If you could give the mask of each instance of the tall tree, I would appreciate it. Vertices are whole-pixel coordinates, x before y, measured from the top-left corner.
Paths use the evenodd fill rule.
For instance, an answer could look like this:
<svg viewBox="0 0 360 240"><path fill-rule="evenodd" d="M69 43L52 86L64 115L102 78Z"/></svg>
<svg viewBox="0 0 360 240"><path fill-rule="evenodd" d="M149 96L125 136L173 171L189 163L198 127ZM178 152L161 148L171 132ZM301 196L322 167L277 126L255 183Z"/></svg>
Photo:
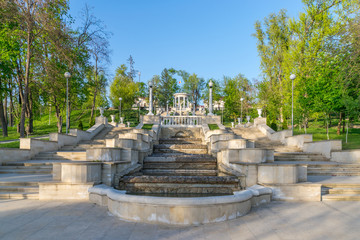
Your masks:
<svg viewBox="0 0 360 240"><path fill-rule="evenodd" d="M176 72L174 69L170 68L171 69L164 68L164 69L161 74L160 80L159 81L159 85L157 93L158 95L158 99L159 105L165 107L167 102L168 100L171 104L173 98L173 94L180 88L177 84L177 80L173 77Z"/></svg>
<svg viewBox="0 0 360 240"><path fill-rule="evenodd" d="M122 102L121 103L123 108L129 108L133 105L137 95L136 94L138 91L138 85L130 78L129 77L126 72L127 68L126 65L122 64L121 66L116 69L116 74L112 83L110 87L110 99L114 107L115 105L117 108L120 104L119 100L120 96L122 98Z"/></svg>
<svg viewBox="0 0 360 240"><path fill-rule="evenodd" d="M204 89L204 84L205 82L203 78L200 78L194 73L191 75L185 71L183 70L179 70L181 71L177 71L177 72L182 78L184 82L183 88L184 92L188 93L191 97L192 102L194 102L196 107L197 107L202 96L201 94L203 89Z"/></svg>

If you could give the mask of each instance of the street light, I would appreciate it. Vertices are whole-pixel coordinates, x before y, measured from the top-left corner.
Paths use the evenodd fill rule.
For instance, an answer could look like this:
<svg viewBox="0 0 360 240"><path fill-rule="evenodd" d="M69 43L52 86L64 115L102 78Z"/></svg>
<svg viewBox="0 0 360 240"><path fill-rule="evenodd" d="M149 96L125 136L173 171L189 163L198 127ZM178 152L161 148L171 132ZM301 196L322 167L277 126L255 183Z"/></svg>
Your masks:
<svg viewBox="0 0 360 240"><path fill-rule="evenodd" d="M213 83L210 79L209 86L209 111L208 116L212 116L213 115L212 110L213 112L212 99L212 91Z"/></svg>
<svg viewBox="0 0 360 240"><path fill-rule="evenodd" d="M245 98L240 98L241 104L241 116L240 120L242 123L242 103L244 99Z"/></svg>
<svg viewBox="0 0 360 240"><path fill-rule="evenodd" d="M121 116L121 103L122 99L123 98L119 97L120 104L119 105L119 121L122 125Z"/></svg>
<svg viewBox="0 0 360 240"><path fill-rule="evenodd" d="M148 82L149 88L149 111L147 115L153 115L152 110L153 106L152 99L152 91L153 83L151 80Z"/></svg>
<svg viewBox="0 0 360 240"><path fill-rule="evenodd" d="M292 79L292 137L294 134L293 130L294 128L293 122L294 118L293 120L294 116L293 111L294 106L293 105L294 105L293 98L294 98L293 94L293 90L294 86L293 87L294 81L294 80L296 77L296 75L295 74L291 74L290 77L291 81Z"/></svg>

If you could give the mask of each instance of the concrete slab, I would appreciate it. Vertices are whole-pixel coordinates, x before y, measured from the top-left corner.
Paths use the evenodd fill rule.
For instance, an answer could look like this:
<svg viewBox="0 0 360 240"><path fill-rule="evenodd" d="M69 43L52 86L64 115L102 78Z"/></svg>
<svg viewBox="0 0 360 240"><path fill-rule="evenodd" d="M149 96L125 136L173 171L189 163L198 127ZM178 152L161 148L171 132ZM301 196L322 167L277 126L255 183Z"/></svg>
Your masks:
<svg viewBox="0 0 360 240"><path fill-rule="evenodd" d="M57 201L19 200L0 200L0 239L107 239L223 239L299 239L358 239L360 232L360 202L275 202L253 209L249 214L238 219L220 223L203 225L195 227L172 227L161 225L125 222L109 214L105 208L86 202Z"/></svg>
<svg viewBox="0 0 360 240"><path fill-rule="evenodd" d="M315 176L308 176L307 179L308 182L319 183L355 183L360 184L360 176L319 176L313 175Z"/></svg>
<svg viewBox="0 0 360 240"><path fill-rule="evenodd" d="M39 182L52 181L52 174L0 174L0 182Z"/></svg>

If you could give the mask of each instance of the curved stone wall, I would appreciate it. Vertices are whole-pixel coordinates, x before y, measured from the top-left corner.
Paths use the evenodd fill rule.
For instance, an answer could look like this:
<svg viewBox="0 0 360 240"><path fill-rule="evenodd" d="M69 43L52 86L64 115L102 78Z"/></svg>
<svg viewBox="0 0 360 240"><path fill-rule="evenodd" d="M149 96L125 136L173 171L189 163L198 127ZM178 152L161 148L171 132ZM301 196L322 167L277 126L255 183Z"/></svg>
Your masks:
<svg viewBox="0 0 360 240"><path fill-rule="evenodd" d="M244 215L249 212L254 201L254 197L259 198L260 195L267 195L264 199L270 199L271 191L262 191L247 190L236 192L232 195L207 197L181 198L157 197L149 196L129 195L122 191L116 190L104 185L99 185L89 189L90 194L89 198L91 202L96 203L103 206L107 206L110 212L121 219L139 222L180 225L196 225L217 222L234 219ZM260 201L256 201L257 206Z"/></svg>

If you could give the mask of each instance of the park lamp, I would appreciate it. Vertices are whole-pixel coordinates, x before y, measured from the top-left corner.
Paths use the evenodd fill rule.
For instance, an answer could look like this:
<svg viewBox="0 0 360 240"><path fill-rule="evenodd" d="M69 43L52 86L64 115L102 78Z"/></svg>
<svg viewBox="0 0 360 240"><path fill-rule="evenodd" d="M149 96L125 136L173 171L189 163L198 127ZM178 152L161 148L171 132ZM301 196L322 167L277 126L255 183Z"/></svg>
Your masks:
<svg viewBox="0 0 360 240"><path fill-rule="evenodd" d="M209 87L212 88L213 87L213 83L210 79L209 83Z"/></svg>
<svg viewBox="0 0 360 240"><path fill-rule="evenodd" d="M152 88L153 87L153 83L151 79L148 83L149 87Z"/></svg>

